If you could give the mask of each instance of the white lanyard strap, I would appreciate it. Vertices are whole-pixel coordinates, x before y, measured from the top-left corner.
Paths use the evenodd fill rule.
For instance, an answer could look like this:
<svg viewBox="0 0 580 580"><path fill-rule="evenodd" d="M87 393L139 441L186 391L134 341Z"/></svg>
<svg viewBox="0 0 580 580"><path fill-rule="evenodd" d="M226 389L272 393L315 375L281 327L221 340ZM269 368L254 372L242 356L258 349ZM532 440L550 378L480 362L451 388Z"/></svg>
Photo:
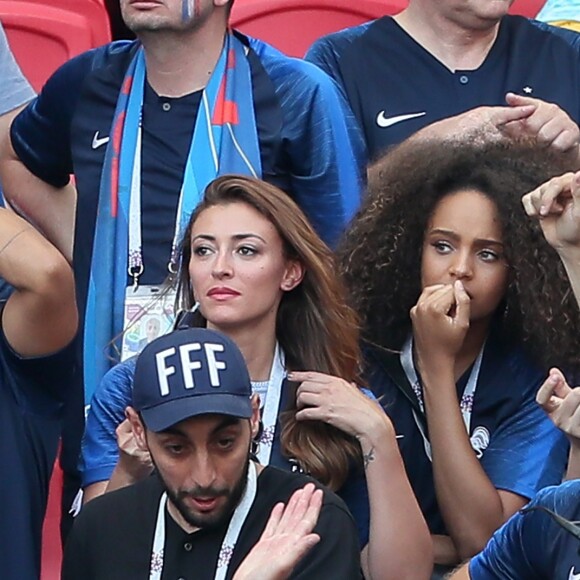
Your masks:
<svg viewBox="0 0 580 580"><path fill-rule="evenodd" d="M129 246L128 267L128 273L133 279L133 285L137 288L139 276L143 273L142 242L141 203L141 165L142 143L142 120L140 119L138 127L136 145L131 182L131 187L129 207L129 225L128 242Z"/></svg>
<svg viewBox="0 0 580 580"><path fill-rule="evenodd" d="M271 369L262 416L263 431L259 441L259 448L257 454L257 458L262 465L268 465L270 460L276 425L278 416L283 382L286 376L286 372L284 364L285 360L284 355L277 342L275 350L274 358Z"/></svg>
<svg viewBox="0 0 580 580"><path fill-rule="evenodd" d="M460 401L459 404L464 423L468 436L470 435L470 430L474 398L477 387L485 345L484 343L473 365L467 384ZM412 388L416 396L421 412L425 415L425 409L423 399L422 388L413 361L413 341L411 336L404 345L400 355L400 359L401 365ZM431 454L431 446L425 431L424 426L415 409L413 409L413 416L419 430L423 438L426 453L430 460L432 459Z"/></svg>
<svg viewBox="0 0 580 580"><path fill-rule="evenodd" d="M257 494L257 468L254 462L250 461L248 472L246 489L231 519L219 553L214 580L225 580L229 564L237 541ZM165 530L165 510L168 496L164 492L160 499L157 516L150 567L149 580L161 580L164 562Z"/></svg>

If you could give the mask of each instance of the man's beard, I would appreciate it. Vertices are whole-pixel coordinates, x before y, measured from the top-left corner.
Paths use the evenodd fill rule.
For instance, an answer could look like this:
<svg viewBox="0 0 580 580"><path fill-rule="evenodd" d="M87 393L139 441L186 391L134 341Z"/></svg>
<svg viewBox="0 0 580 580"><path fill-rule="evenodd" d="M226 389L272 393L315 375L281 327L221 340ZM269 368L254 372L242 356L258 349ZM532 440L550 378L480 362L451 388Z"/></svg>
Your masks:
<svg viewBox="0 0 580 580"><path fill-rule="evenodd" d="M249 453L239 480L230 488L202 487L198 486L194 488L185 490L176 490L169 487L158 469L155 469L164 486L168 497L171 502L186 522L193 527L203 529L212 529L221 527L231 516L237 507L246 489L247 483L248 470L250 465L250 453ZM207 498L222 497L228 498L223 507L219 508L208 514L198 514L192 513L183 499L189 496L197 496Z"/></svg>

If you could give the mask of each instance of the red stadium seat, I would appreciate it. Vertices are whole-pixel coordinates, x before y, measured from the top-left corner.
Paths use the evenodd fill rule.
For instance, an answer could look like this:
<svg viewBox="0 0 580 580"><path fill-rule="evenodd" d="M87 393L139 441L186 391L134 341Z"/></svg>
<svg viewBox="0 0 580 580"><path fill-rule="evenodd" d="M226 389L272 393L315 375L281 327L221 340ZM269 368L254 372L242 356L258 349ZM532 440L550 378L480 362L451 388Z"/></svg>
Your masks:
<svg viewBox="0 0 580 580"><path fill-rule="evenodd" d="M241 31L271 44L288 55L302 57L314 40L326 34L385 15L397 14L407 6L407 0L354 0L237 0L233 6L230 24Z"/></svg>
<svg viewBox="0 0 580 580"><path fill-rule="evenodd" d="M59 580L62 554L60 535L60 524L61 514L60 503L62 491L63 479L62 471L56 462L51 480L48 504L43 530L42 562L41 569L41 580Z"/></svg>
<svg viewBox="0 0 580 580"><path fill-rule="evenodd" d="M91 24L86 17L80 14L34 2L23 0L0 0L0 19L6 32L12 50L25 75L38 92L50 75L62 64L71 58L93 47Z"/></svg>
<svg viewBox="0 0 580 580"><path fill-rule="evenodd" d="M510 13L513 14L525 16L529 18L535 18L535 17L543 6L547 0L515 0L515 1L510 8Z"/></svg>
<svg viewBox="0 0 580 580"><path fill-rule="evenodd" d="M112 40L111 31L111 26L108 13L103 0L21 0L50 6L77 13L85 17L91 26L92 34L93 47L100 46L109 42Z"/></svg>

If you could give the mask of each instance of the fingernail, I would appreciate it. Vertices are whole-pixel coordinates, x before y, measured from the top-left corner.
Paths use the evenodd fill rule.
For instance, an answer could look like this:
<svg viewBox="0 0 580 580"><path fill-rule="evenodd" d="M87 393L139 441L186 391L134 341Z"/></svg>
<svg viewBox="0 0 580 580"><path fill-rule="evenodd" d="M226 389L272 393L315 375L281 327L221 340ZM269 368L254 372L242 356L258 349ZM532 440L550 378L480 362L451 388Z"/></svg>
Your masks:
<svg viewBox="0 0 580 580"><path fill-rule="evenodd" d="M540 215L544 216L548 214L547 207L544 205L542 205L539 211Z"/></svg>

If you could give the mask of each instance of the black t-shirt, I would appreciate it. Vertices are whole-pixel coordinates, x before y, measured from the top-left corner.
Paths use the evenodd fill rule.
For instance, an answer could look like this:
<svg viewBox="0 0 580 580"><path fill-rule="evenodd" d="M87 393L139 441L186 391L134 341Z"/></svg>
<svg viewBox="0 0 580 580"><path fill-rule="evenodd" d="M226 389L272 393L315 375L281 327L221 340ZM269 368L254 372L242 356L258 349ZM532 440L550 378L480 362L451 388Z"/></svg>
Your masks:
<svg viewBox="0 0 580 580"><path fill-rule="evenodd" d="M163 488L159 478L154 475L141 483L97 498L85 506L74 526L65 551L61 580L144 580L148 579L153 538L158 507ZM349 580L361 578L357 534L354 522L344 503L334 494L324 489L324 502L315 531L322 539L298 565L290 578L314 580L318 579ZM213 580L219 551L229 523L215 530L200 530L191 534L185 533L166 512L166 525L165 562L161 580ZM258 540L273 508L280 501L287 502L293 492L311 481L319 485L309 477L285 472L272 467L266 467L258 477L257 496L244 524L232 555L226 578L230 579L245 557Z"/></svg>

